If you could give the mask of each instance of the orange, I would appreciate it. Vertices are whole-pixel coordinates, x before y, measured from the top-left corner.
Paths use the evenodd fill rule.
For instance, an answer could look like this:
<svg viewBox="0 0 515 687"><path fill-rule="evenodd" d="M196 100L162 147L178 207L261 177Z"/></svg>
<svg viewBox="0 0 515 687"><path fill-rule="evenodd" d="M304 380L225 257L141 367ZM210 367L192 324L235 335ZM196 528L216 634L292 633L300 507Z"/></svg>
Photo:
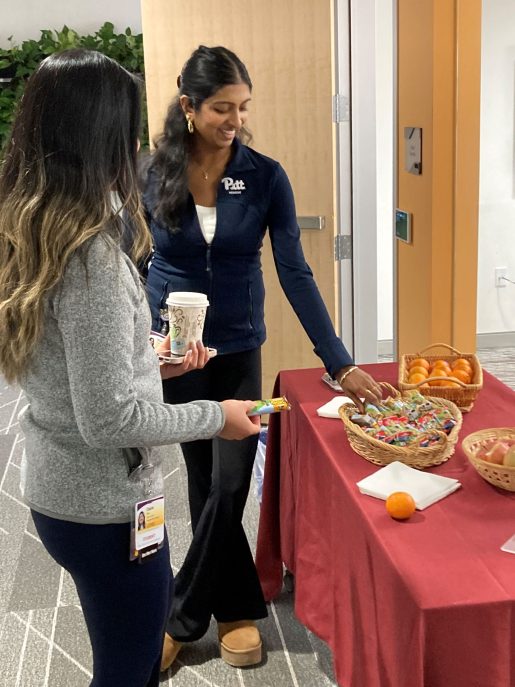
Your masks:
<svg viewBox="0 0 515 687"><path fill-rule="evenodd" d="M439 386L446 387L461 388L461 386L457 381L453 381L451 380L456 380L456 378L451 376L449 380L443 380L439 382Z"/></svg>
<svg viewBox="0 0 515 687"><path fill-rule="evenodd" d="M427 377L429 373L428 374L428 370L425 367L421 366L411 366L409 370L409 374L410 378L413 374L421 374L425 377Z"/></svg>
<svg viewBox="0 0 515 687"><path fill-rule="evenodd" d="M424 358L419 357L412 360L409 364L409 368L420 366L426 368L424 369L429 370L430 365L428 361Z"/></svg>
<svg viewBox="0 0 515 687"><path fill-rule="evenodd" d="M471 380L471 378L468 372L464 369L456 368L458 369L453 369L452 374L452 376L465 383L466 384L470 384Z"/></svg>
<svg viewBox="0 0 515 687"><path fill-rule="evenodd" d="M450 373L451 367L447 361L443 360L436 360L432 365L431 369L433 370L438 369L444 369Z"/></svg>
<svg viewBox="0 0 515 687"><path fill-rule="evenodd" d="M435 377L443 377L450 376L450 370L441 367L437 367L432 369L429 376L430 378Z"/></svg>
<svg viewBox="0 0 515 687"><path fill-rule="evenodd" d="M417 384L426 380L427 378L427 374L417 373L413 373L412 375L411 371L408 379L408 383L411 384Z"/></svg>
<svg viewBox="0 0 515 687"><path fill-rule="evenodd" d="M432 370L429 377L428 381L431 386L447 386L447 381L441 380L440 377L446 377L450 376L450 371L445 370L447 369L437 367Z"/></svg>
<svg viewBox="0 0 515 687"><path fill-rule="evenodd" d="M469 360L461 357L453 361L452 366L453 368L457 366L456 365L460 364L464 364L468 366L472 367L472 366Z"/></svg>
<svg viewBox="0 0 515 687"><path fill-rule="evenodd" d="M465 359L461 358L456 360L453 364L453 370L462 369L463 369L467 371L472 375L472 369L473 371L472 365Z"/></svg>
<svg viewBox="0 0 515 687"><path fill-rule="evenodd" d="M416 510L416 505L414 499L408 492L394 492L387 497L386 502L386 510L391 517L398 520L404 520L410 518Z"/></svg>

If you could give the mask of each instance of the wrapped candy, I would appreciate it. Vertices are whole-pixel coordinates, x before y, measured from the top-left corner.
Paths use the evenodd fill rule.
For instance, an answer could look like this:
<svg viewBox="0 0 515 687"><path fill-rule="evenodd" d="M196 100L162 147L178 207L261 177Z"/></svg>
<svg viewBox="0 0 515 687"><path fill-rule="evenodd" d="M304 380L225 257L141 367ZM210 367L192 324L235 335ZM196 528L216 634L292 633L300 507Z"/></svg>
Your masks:
<svg viewBox="0 0 515 687"><path fill-rule="evenodd" d="M367 434L392 445L405 446L412 444L427 446L443 440L442 432L449 434L456 423L455 419L447 408L434 405L416 390L409 393L403 398L390 398L382 400L379 405L366 404L364 414L354 413L350 419L363 428Z"/></svg>
<svg viewBox="0 0 515 687"><path fill-rule="evenodd" d="M360 414L356 413L351 416L351 421L358 425L362 427L371 427L375 424L375 420L368 414Z"/></svg>

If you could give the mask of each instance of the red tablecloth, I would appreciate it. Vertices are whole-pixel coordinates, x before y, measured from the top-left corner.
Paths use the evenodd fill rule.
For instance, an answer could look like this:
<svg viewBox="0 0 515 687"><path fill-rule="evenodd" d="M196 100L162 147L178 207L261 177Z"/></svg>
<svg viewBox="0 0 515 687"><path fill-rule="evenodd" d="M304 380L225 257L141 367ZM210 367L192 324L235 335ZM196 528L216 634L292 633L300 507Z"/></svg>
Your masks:
<svg viewBox="0 0 515 687"><path fill-rule="evenodd" d="M292 404L292 411L271 416L256 560L266 599L271 599L282 589L282 562L295 574L295 611L300 621L328 643L333 653L338 684L347 687L515 687L515 555L501 552L500 547L515 531L515 493L500 490L486 483L469 463L459 444L468 433L491 426L515 426L515 393L485 371L484 386L471 412L465 415L456 451L449 461L430 471L459 479L463 488L402 523L388 517L383 501L359 493L355 482L380 469L351 451L341 420L317 417L316 409L336 395L321 381L322 369L283 371L277 378L274 396L286 395ZM378 380L396 383L397 365L392 363L363 366Z"/></svg>

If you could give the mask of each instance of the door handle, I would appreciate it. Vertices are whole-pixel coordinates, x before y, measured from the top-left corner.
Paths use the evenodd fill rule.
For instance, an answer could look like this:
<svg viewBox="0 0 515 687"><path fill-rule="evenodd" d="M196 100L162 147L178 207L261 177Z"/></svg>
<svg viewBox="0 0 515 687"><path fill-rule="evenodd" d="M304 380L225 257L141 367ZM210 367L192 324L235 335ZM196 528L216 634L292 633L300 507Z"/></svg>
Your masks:
<svg viewBox="0 0 515 687"><path fill-rule="evenodd" d="M322 230L325 226L325 216L297 216L297 220L300 230Z"/></svg>

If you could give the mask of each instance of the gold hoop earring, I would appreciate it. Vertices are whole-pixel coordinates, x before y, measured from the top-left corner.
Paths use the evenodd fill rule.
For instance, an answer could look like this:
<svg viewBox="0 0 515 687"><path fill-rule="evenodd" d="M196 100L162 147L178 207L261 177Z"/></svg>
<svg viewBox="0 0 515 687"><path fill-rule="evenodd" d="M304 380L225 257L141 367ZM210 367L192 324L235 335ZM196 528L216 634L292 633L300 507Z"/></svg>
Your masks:
<svg viewBox="0 0 515 687"><path fill-rule="evenodd" d="M194 133L194 127L192 119L188 116L186 116L187 124L187 128L189 133L192 134Z"/></svg>

